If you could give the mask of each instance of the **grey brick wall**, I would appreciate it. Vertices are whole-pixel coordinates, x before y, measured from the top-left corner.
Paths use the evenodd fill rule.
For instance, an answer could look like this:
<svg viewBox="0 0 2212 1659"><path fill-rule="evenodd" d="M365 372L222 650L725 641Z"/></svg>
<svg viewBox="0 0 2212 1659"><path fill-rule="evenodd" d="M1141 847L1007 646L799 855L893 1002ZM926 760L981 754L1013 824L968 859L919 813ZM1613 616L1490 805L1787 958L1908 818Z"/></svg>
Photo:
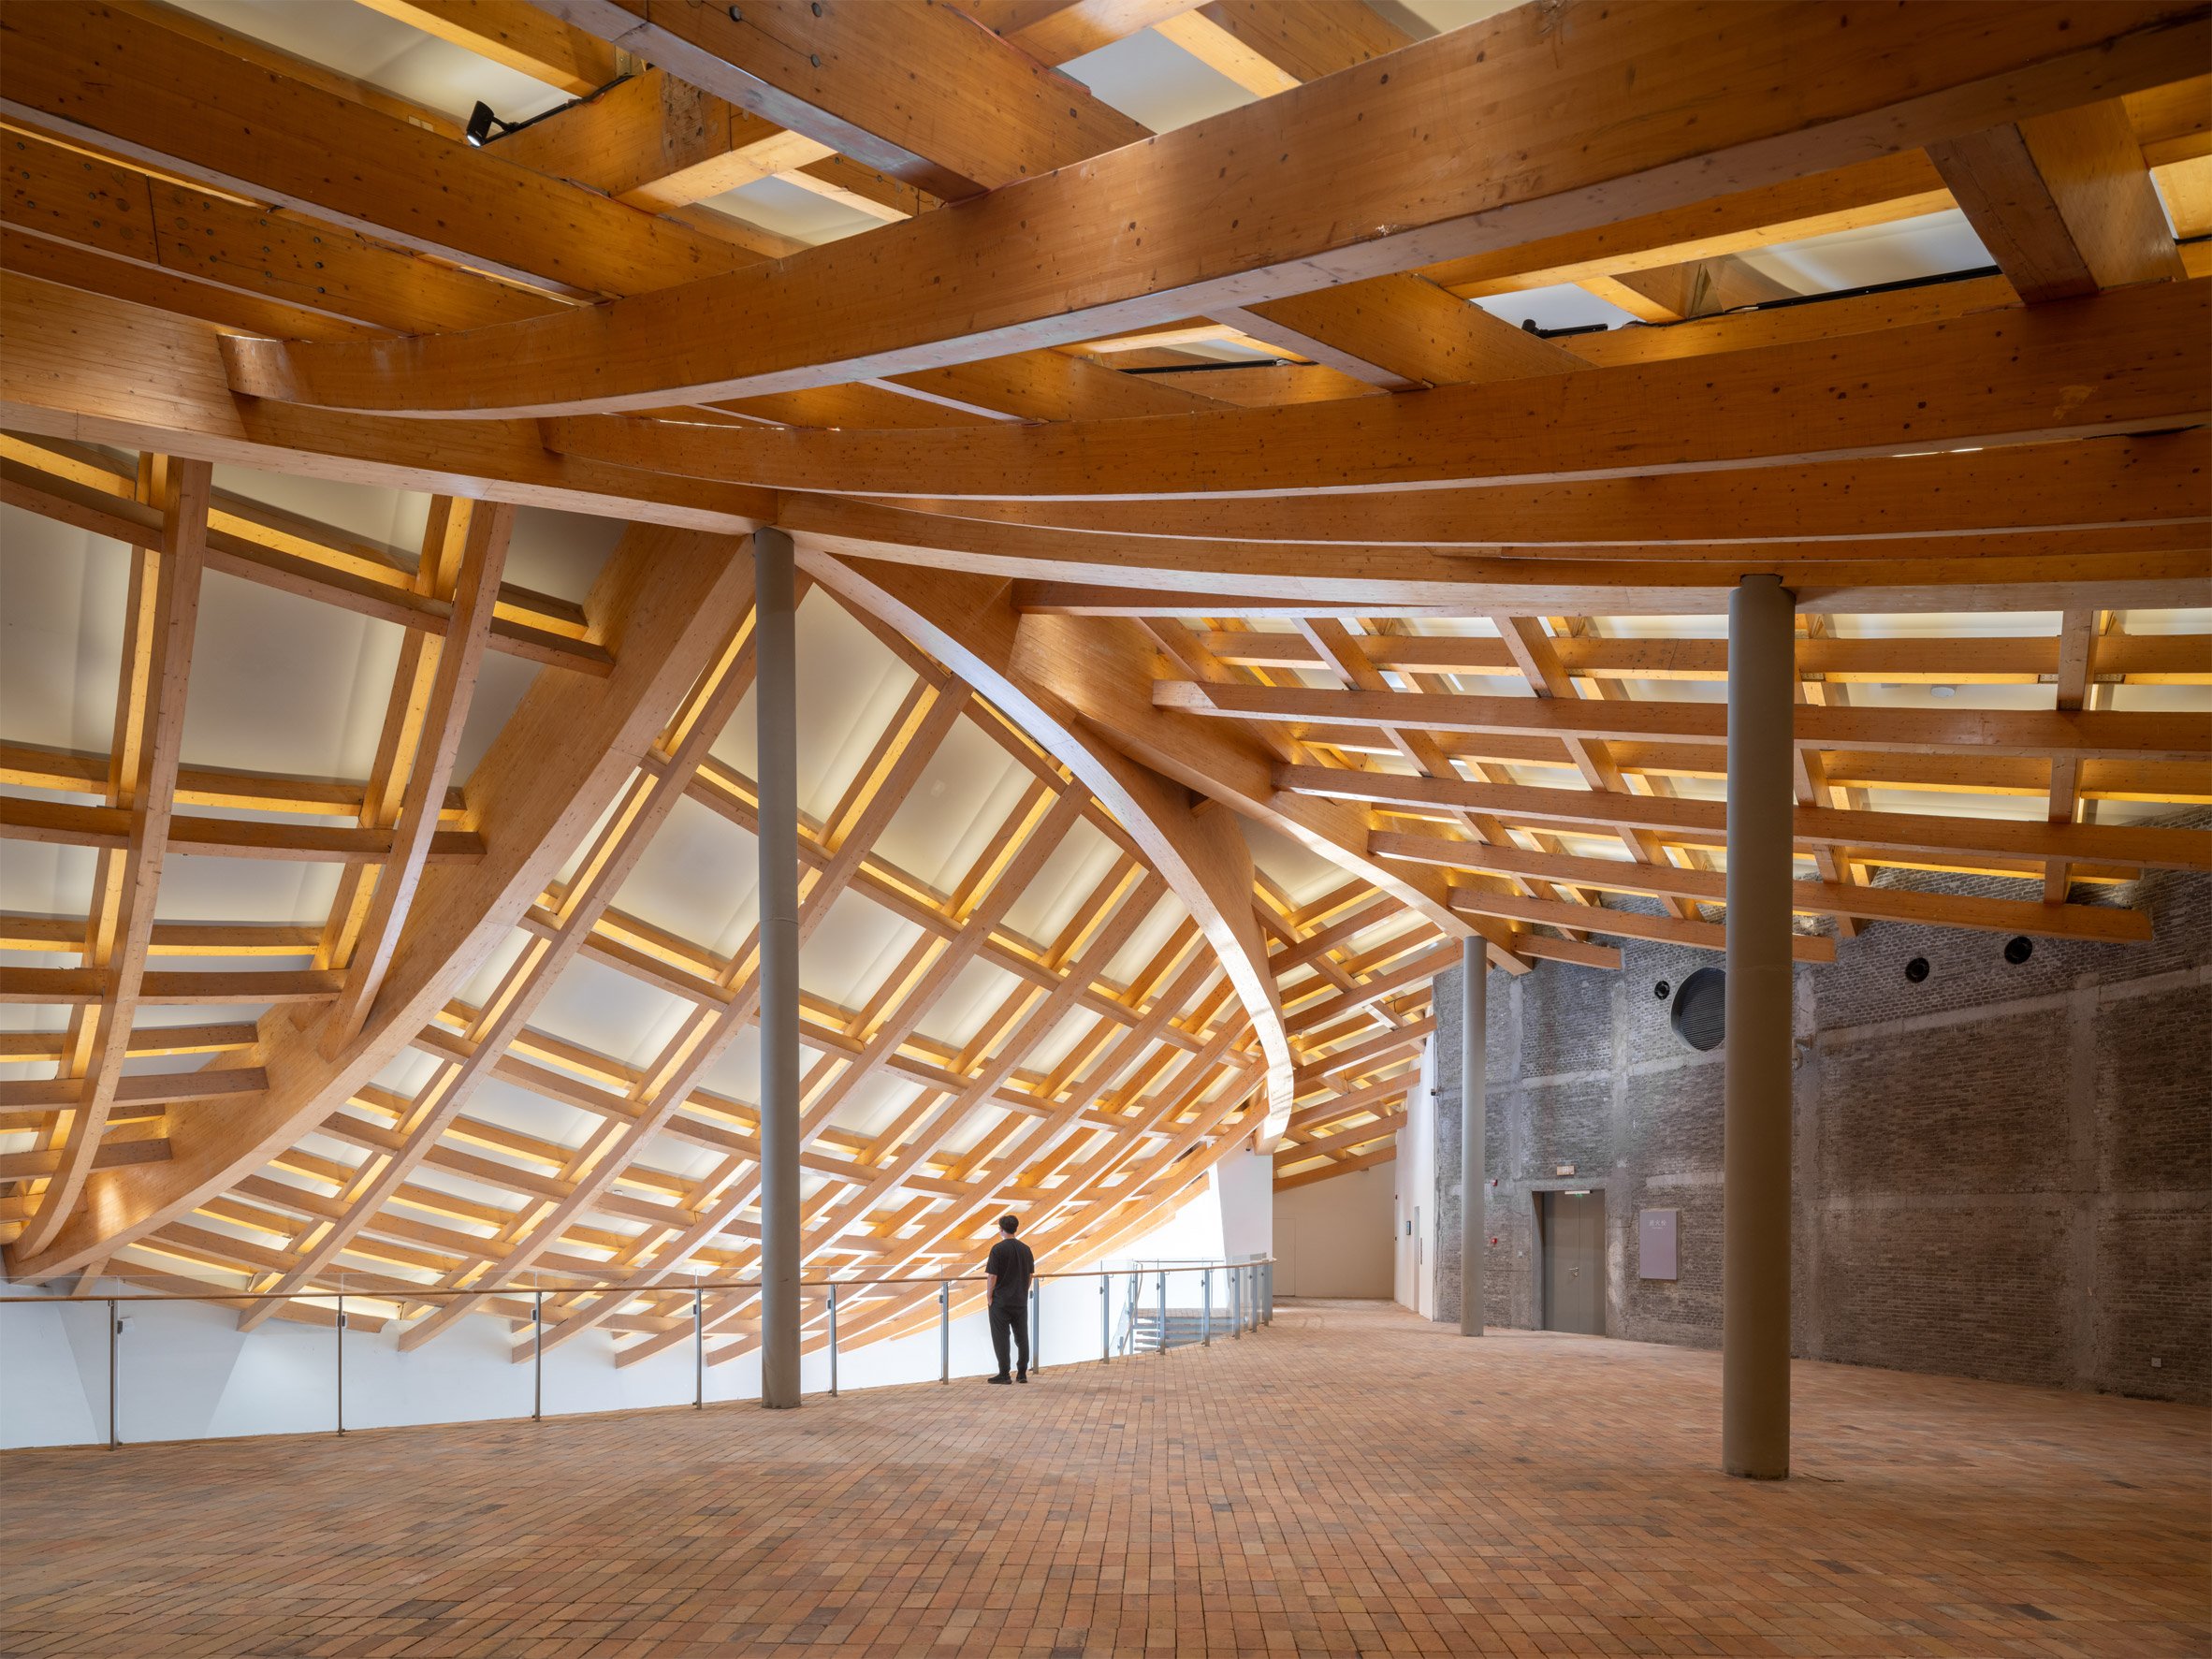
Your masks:
<svg viewBox="0 0 2212 1659"><path fill-rule="evenodd" d="M2074 901L2147 905L2155 939L2134 946L2038 940L2027 964L2006 963L2003 936L1884 924L1840 943L1837 963L1797 970L1792 1244L1795 1347L1806 1357L2200 1402L2212 1398L2212 877L2163 873L2119 890L2076 887ZM1711 953L1623 940L1620 975L1550 963L1489 981L1488 1134L1487 1320L1532 1328L1543 1317L1533 1265L1539 1193L1569 1186L1604 1189L1608 1234L1608 1331L1633 1339L1716 1346L1721 1337L1723 1056L1694 1054L1672 1034L1655 986L1722 960ZM1459 1041L1455 974L1438 982L1436 1305L1441 1320L1459 1318ZM1648 1207L1679 1211L1680 1278L1638 1278L1635 1220ZM2017 898L2022 883L1885 871L1885 883ZM1916 955L1932 968L1917 985L1902 970Z"/></svg>

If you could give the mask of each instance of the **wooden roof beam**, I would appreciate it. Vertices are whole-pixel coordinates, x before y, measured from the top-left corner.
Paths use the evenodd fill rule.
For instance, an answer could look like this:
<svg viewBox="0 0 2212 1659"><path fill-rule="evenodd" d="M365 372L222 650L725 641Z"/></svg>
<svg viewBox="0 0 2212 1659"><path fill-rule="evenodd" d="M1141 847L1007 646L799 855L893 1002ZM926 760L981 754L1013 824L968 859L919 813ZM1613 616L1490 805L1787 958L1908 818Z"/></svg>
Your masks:
<svg viewBox="0 0 2212 1659"><path fill-rule="evenodd" d="M536 423L370 421L240 398L226 385L217 329L205 323L22 277L0 285L0 428L39 436L161 452L299 475L434 493L451 493L720 533L749 532L774 500L762 492L709 489L565 460L546 452Z"/></svg>
<svg viewBox="0 0 2212 1659"><path fill-rule="evenodd" d="M1795 648L1798 674L1830 682L1925 683L2056 683L2060 676L2061 638L2054 635L1890 636L1799 635ZM1552 637L1548 643L1564 672L1574 678L1724 681L1726 676L1726 639L1587 635ZM2095 677L2099 683L2212 684L2212 634L2132 634L2113 632L2099 639ZM1505 639L1476 635L1385 634L1361 642L1377 668L1483 677L1519 677L1521 671ZM1278 628L1202 633L1199 642L1217 660L1244 667L1310 668L1319 666L1318 653L1302 634Z"/></svg>
<svg viewBox="0 0 2212 1659"><path fill-rule="evenodd" d="M1681 557L1725 556L1722 543L1770 543L1769 556L1848 558L1876 554L1883 540L1922 558L1942 551L2118 551L2153 546L2152 526L2168 533L2212 520L2212 435L2201 429L2112 436L2094 443L2063 442L1700 471L1446 488L1362 490L1267 497L1075 501L923 498L904 504L929 514L1117 537L1467 548L1595 560L1648 560L1679 544Z"/></svg>
<svg viewBox="0 0 2212 1659"><path fill-rule="evenodd" d="M1831 880L1795 882L1790 900L1797 912L2105 942L2141 942L2152 937L2148 912L2108 906L2045 904L1843 883ZM1376 837L1377 855L1414 859L1448 867L1497 875L1540 875L1615 891L1662 896L1671 895L1715 904L1725 903L1725 879L1720 872L1684 869L1657 863L1642 866L1617 861L1478 846L1433 836L1390 833Z"/></svg>
<svg viewBox="0 0 2212 1659"><path fill-rule="evenodd" d="M2117 97L2022 119L1930 145L1928 153L1969 221L2022 298L2031 303L2078 297L2141 283L2178 280L2184 275L2181 258L2126 109Z"/></svg>
<svg viewBox="0 0 2212 1659"><path fill-rule="evenodd" d="M1278 1194L1319 1182L1394 1161L1396 1150L1394 1143L1354 1157L1340 1158L1311 1169L1275 1176L1272 1189Z"/></svg>
<svg viewBox="0 0 2212 1659"><path fill-rule="evenodd" d="M7 48L0 109L28 125L164 168L214 189L288 208L365 234L556 293L584 296L631 293L745 265L758 255L501 158L495 147L476 149L330 91L249 65L147 12L66 5L14 11L0 27ZM359 167L326 168L316 158L334 153L363 158Z"/></svg>
<svg viewBox="0 0 2212 1659"><path fill-rule="evenodd" d="M620 55L612 48L524 0L362 0L372 8L431 36L577 96L594 92L624 72Z"/></svg>
<svg viewBox="0 0 2212 1659"><path fill-rule="evenodd" d="M1956 204L1937 167L1921 150L1909 150L1780 183L1741 191L1582 231L1569 232L1429 268L1423 274L1466 298L1489 296L1724 256L1774 244L1878 226L1948 210ZM2204 154L2212 143L2212 79L2195 76L2128 95L2121 100L2147 162L2155 167Z"/></svg>
<svg viewBox="0 0 2212 1659"><path fill-rule="evenodd" d="M458 570L449 575L426 559L425 584L452 604L450 626L438 642L394 823L392 851L377 874L357 940L345 965L343 988L323 1033L323 1053L327 1059L342 1052L361 1030L384 982L426 866L474 692L516 513L511 506L490 504L467 510Z"/></svg>
<svg viewBox="0 0 2212 1659"><path fill-rule="evenodd" d="M545 314L564 303L549 294L468 270L368 236L143 171L18 128L5 133L8 269L40 276L47 267L29 248L41 245L80 285L134 299L153 298L229 326L327 338L468 327ZM152 292L124 273L159 271L173 280ZM126 263L102 274L99 265L61 255L63 250Z"/></svg>
<svg viewBox="0 0 2212 1659"><path fill-rule="evenodd" d="M1162 680L1153 686L1154 706L1208 717L1299 722L1328 720L1390 727L1408 725L1438 732L1532 734L1569 740L1678 741L1715 743L1724 740L1726 709L1722 704L1648 700L1595 702L1471 696L1445 693L1322 690ZM1799 706L1794 718L1797 742L1820 749L1934 752L1960 749L1992 754L2196 760L2212 756L2212 734L2200 715L2179 712L2041 712Z"/></svg>
<svg viewBox="0 0 2212 1659"><path fill-rule="evenodd" d="M1566 349L1502 321L1417 275L1403 273L1215 312L1215 318L1364 383L1390 389L1569 371L1581 361ZM1218 0L1156 26L1158 32L1261 96L1350 68L1410 44L1412 38L1366 5L1334 0Z"/></svg>
<svg viewBox="0 0 2212 1659"><path fill-rule="evenodd" d="M81 1203L127 1057L129 1034L140 1001L150 1000L146 965L173 811L207 538L211 471L209 465L150 456L143 466L139 492L162 526L155 546L135 549L123 648L124 678L116 707L115 771L109 796L129 825L123 846L100 852L84 959L102 985L103 1000L87 1008L70 1073L82 1079L80 1102L57 1117L50 1142L59 1160L16 1243L17 1251L33 1256L51 1244Z"/></svg>
<svg viewBox="0 0 2212 1659"><path fill-rule="evenodd" d="M1085 139L1089 165L1026 178L960 215L935 213L793 256L770 270L738 270L673 293L500 330L412 342L398 356L342 344L240 345L233 365L240 390L330 407L444 414L609 412L847 382L1085 338L1308 288L1317 260L1345 282L1621 216L1623 202L1682 204L1721 175L1755 187L1985 127L1999 106L2018 116L2163 84L2207 42L2207 19L2186 0L2113 1L2086 16L2036 7L1946 33L1925 5L1855 21L1853 50L1808 101L1795 69L1812 55L1835 61L1828 14L1785 4L1733 7L1719 38L1704 16L1666 8L1576 12L1564 26L1521 8L1394 52L1387 89L1334 75L1258 106L1100 156L1108 142ZM1441 190L1427 161L1431 125L1472 106L1491 110L1451 179ZM1220 154L1246 142L1282 160L1253 179L1232 232L1219 211ZM1045 137L1076 131L1082 102L1040 105L1046 82L1011 87L1001 110L1038 113ZM681 7L667 15L743 59L756 48L715 7ZM793 41L851 25L843 6L816 20L790 0L764 10ZM1594 149L1570 113L1604 103L1636 141ZM1623 94L1620 63L1669 55L1689 65L1682 75L1640 78ZM1134 219L1147 233L1077 255L1077 239ZM841 87L865 85L864 42L838 62ZM895 65L901 95L916 63L935 60L936 35ZM875 304L887 268L902 272L900 307ZM661 38L647 55L695 81L694 63L668 57ZM932 7L901 17L934 16L992 40L968 19ZM637 21L605 0L575 0L613 20ZM1081 269L1081 291L1038 272ZM825 314L851 319L825 335L816 324ZM1695 53L1680 50L1688 30L1705 42ZM840 133L834 147L872 161Z"/></svg>
<svg viewBox="0 0 2212 1659"><path fill-rule="evenodd" d="M633 7L615 0L546 0L546 8L750 113L951 201L1142 139L1145 131L1070 80L1057 75L949 6L881 8L838 1L754 0L735 11L720 7ZM916 87L961 89L942 102ZM971 119L978 108L991 110L988 122Z"/></svg>
<svg viewBox="0 0 2212 1659"><path fill-rule="evenodd" d="M771 430L597 416L553 420L548 440L561 451L629 466L784 489L918 498L1201 497L1244 492L1288 495L1414 486L1516 483L1810 461L2188 427L2212 418L2201 364L2212 351L2212 280L2150 285L2076 301L1703 357L1264 410L1228 410L1129 422L1005 426L903 433ZM1932 379L1958 389L1942 400L1924 396ZM1699 422L1682 421L1685 407L1709 412Z"/></svg>
<svg viewBox="0 0 2212 1659"><path fill-rule="evenodd" d="M2212 868L2212 831L2130 825L2055 825L2037 821L1947 817L1929 814L1800 808L1793 815L1793 835L1799 844L2041 858L2066 857L2088 863L2184 869ZM1673 797L1599 793L1588 791L1460 783L1332 767L1278 768L1276 784L1287 791L1426 808L1463 804L1492 811L1510 822L1589 824L1610 830L1622 823L1700 838L1724 832L1725 802Z"/></svg>

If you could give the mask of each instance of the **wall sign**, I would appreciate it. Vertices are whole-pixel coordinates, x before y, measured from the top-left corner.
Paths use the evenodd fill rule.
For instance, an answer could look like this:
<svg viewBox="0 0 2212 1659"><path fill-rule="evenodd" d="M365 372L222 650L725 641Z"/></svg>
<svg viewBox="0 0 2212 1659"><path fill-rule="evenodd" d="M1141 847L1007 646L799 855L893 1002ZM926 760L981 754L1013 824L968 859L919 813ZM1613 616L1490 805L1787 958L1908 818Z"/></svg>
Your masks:
<svg viewBox="0 0 2212 1659"><path fill-rule="evenodd" d="M1645 1209L1638 1214L1638 1273L1641 1279L1674 1280L1678 1278L1677 1224L1679 1212L1673 1209Z"/></svg>

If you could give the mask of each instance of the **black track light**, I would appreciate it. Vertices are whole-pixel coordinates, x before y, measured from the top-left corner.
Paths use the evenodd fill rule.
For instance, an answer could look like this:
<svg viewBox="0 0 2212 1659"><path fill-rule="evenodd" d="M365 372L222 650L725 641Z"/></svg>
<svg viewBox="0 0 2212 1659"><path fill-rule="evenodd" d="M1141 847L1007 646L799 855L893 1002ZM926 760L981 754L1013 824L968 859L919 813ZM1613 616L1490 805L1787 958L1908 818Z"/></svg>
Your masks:
<svg viewBox="0 0 2212 1659"><path fill-rule="evenodd" d="M471 147L482 147L491 136L495 124L503 126L488 104L478 100L473 106L465 131L466 140Z"/></svg>

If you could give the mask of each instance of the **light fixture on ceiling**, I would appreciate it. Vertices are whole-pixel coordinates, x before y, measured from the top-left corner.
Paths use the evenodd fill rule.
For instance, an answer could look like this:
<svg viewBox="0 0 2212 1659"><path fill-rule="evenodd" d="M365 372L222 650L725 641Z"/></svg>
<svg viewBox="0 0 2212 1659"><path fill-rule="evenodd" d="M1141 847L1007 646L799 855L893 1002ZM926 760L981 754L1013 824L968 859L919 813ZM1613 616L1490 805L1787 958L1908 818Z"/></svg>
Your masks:
<svg viewBox="0 0 2212 1659"><path fill-rule="evenodd" d="M471 147L481 148L497 138L506 137L583 104L590 103L632 78L627 71L581 96L519 122L511 122L497 115L488 104L480 100L474 103L464 130L465 140Z"/></svg>
<svg viewBox="0 0 2212 1659"><path fill-rule="evenodd" d="M1939 684L1929 686L1928 693L1931 697L1947 700L1957 696L1957 686L1946 684Z"/></svg>

